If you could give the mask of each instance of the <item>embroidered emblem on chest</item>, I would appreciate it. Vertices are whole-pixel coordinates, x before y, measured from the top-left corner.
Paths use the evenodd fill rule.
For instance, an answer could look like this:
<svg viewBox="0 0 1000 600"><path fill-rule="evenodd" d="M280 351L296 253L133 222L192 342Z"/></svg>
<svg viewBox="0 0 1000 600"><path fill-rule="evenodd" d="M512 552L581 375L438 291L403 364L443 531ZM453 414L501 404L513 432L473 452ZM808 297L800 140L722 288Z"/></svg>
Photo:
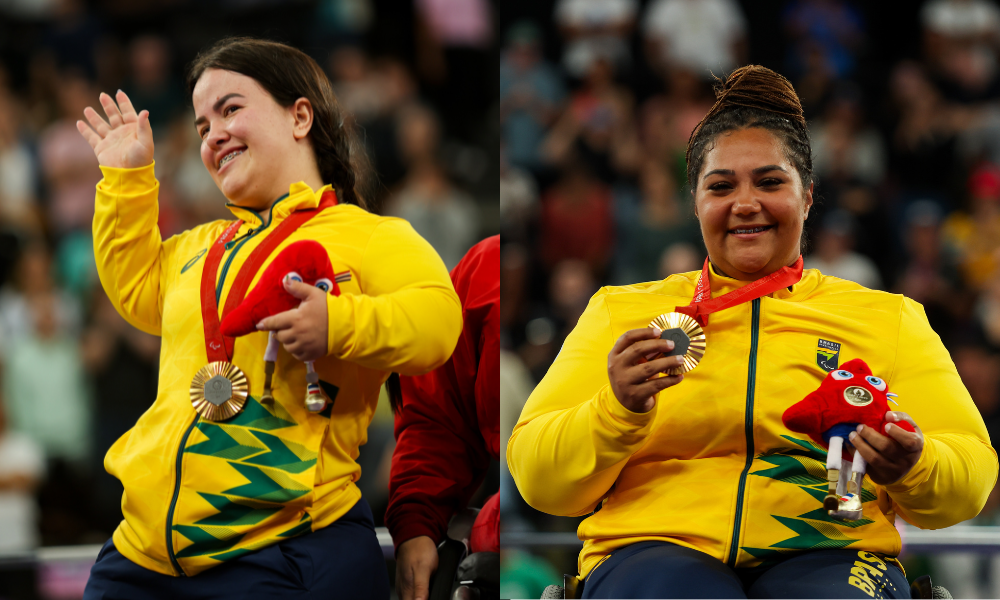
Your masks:
<svg viewBox="0 0 1000 600"><path fill-rule="evenodd" d="M816 354L817 365L825 371L830 372L838 368L839 359L839 355L841 347L840 343L822 339L818 339Z"/></svg>
<svg viewBox="0 0 1000 600"><path fill-rule="evenodd" d="M183 274L198 262L199 259L207 253L207 249L203 249L188 261L181 269L180 273Z"/></svg>

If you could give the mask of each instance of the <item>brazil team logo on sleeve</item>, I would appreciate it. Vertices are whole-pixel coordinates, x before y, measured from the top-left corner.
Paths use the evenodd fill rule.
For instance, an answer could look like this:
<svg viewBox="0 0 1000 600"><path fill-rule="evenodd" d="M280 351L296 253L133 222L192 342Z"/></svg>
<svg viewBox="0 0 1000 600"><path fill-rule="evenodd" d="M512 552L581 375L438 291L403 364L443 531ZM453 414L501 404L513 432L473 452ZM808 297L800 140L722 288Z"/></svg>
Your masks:
<svg viewBox="0 0 1000 600"><path fill-rule="evenodd" d="M822 339L819 339L817 349L817 364L825 371L830 372L838 368L839 356L841 345L842 344Z"/></svg>

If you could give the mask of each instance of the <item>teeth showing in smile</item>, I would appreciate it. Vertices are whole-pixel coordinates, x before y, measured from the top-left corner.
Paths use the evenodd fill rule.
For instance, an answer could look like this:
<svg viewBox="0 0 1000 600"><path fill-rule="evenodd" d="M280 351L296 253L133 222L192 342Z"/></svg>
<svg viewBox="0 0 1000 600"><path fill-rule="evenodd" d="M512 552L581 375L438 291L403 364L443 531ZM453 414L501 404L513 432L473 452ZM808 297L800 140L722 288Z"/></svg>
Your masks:
<svg viewBox="0 0 1000 600"><path fill-rule="evenodd" d="M770 229L771 226L759 226L761 227L749 228L739 228L732 230L733 233L738 234L749 234L761 232Z"/></svg>
<svg viewBox="0 0 1000 600"><path fill-rule="evenodd" d="M222 158L219 163L219 169L237 156L243 153L243 150L239 150L226 155Z"/></svg>

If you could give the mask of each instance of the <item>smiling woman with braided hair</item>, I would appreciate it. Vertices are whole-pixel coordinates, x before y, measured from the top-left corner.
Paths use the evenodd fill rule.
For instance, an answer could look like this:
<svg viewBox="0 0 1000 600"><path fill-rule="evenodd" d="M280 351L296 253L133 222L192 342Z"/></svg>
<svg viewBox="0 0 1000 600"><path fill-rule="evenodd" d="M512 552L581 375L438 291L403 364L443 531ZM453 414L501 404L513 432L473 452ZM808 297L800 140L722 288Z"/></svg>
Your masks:
<svg viewBox="0 0 1000 600"><path fill-rule="evenodd" d="M595 295L551 367L526 404L507 447L508 465L521 493L531 506L554 515L588 515L577 531L584 544L579 560L583 598L738 598L743 597L910 598L906 579L895 558L902 547L893 521L897 515L917 527L940 528L971 518L980 511L997 477L997 460L982 420L938 336L931 330L920 304L802 268L801 237L813 199L811 151L801 104L788 80L768 69L749 65L735 71L717 87L717 102L690 136L687 153L689 182L708 257L702 271L675 275L661 281L603 288ZM829 370L860 357L899 395L900 411L889 411L883 431L861 426L848 437L869 466L861 491L862 517L850 522L835 519L822 509L827 487L826 450L784 426L782 413L820 385ZM696 369L677 375L667 374L685 364L651 321L672 310L693 318L704 330L708 347ZM893 424L903 421L915 426L915 433Z"/></svg>

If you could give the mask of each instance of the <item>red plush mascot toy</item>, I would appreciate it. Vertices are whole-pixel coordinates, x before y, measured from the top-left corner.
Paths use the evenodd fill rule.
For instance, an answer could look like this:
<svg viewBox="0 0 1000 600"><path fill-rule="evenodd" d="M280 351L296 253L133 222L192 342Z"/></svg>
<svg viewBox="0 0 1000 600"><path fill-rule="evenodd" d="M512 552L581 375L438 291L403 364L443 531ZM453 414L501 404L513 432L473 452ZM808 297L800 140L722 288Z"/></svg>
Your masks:
<svg viewBox="0 0 1000 600"><path fill-rule="evenodd" d="M335 274L326 250L319 243L311 240L302 240L291 244L281 251L265 270L256 286L239 305L223 318L220 328L223 334L230 337L237 337L258 331L255 325L265 318L296 308L301 301L285 290L283 284L286 278L306 283L336 296L340 295L339 282L350 280L350 272ZM305 405L312 412L321 412L328 401L319 385L319 378L311 362L307 362L307 393ZM271 394L271 385L279 344L275 338L275 332L271 331L265 355L265 381L262 401L273 401Z"/></svg>
<svg viewBox="0 0 1000 600"><path fill-rule="evenodd" d="M883 432L886 413L889 409L888 402L895 402L896 394L888 393L886 381L873 375L867 364L862 359L853 359L827 375L818 389L807 395L804 399L788 408L783 415L783 423L792 431L808 434L817 443L828 448L827 464L829 492L824 501L824 507L832 517L847 520L857 520L861 518L862 509L860 492L867 465L864 459L848 440L849 434L861 424ZM915 431L909 423L902 421L893 424L907 431ZM853 453L853 463L847 460Z"/></svg>

